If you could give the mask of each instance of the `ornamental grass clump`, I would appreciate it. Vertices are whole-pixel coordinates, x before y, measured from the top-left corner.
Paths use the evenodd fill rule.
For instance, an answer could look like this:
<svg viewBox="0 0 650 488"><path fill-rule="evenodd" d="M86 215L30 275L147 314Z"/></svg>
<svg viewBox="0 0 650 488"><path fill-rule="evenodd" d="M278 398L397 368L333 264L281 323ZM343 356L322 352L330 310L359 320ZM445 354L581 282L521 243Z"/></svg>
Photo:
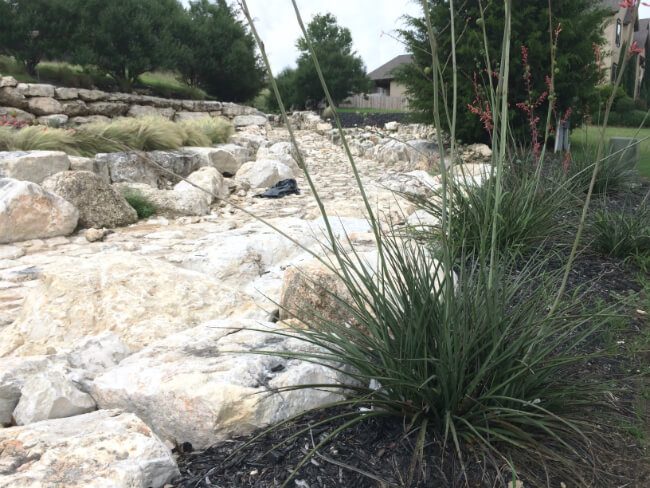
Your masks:
<svg viewBox="0 0 650 488"><path fill-rule="evenodd" d="M606 255L623 259L650 256L650 205L647 198L637 207L626 206L619 210L612 210L605 207L596 212L591 228L594 237L593 246L597 251Z"/></svg>
<svg viewBox="0 0 650 488"><path fill-rule="evenodd" d="M232 125L227 119L220 117L207 117L203 118L187 120L180 123L181 127L186 131L184 145L189 146L209 146L213 144L226 143L235 130ZM196 142L203 142L200 144Z"/></svg>
<svg viewBox="0 0 650 488"><path fill-rule="evenodd" d="M256 351L328 365L348 375L346 384L296 385L286 389L321 388L337 389L346 398L335 405L349 410L327 416L325 406L318 409L324 419L286 438L281 444L292 442L312 428L343 420L343 424L318 441L282 484L289 487L309 458L345 429L374 416L392 416L413 436L413 461L407 472L398 474L403 486L432 486L420 468L434 443L452 453L451 467L439 458L437 467L460 471L459 485L505 486L515 476L534 486L563 482L569 486L591 486L600 475L598 455L616 435L611 399L618 387L599 378L592 364L609 353L593 345L608 323L603 313L584 314L579 291L566 297L566 271L549 272L546 259L540 252L529 254L530 262L524 266L510 253L501 253L504 247L526 247L555 229L554 213L567 201L566 188L555 189L542 178L541 165L528 173L516 173L508 163L508 85L510 42L511 0L505 0L505 27L498 75L492 76L492 61L485 49L492 114L492 170L483 186L457 184L454 177L457 89L440 87L438 47L429 16L429 1L422 1L431 49L434 92L432 107L439 139L442 186L434 212L440 223L438 239L405 241L392 227L379 223L364 189L332 99L295 1L294 9L353 172L377 245L376 259L370 264L348 239L339 243L295 138L265 52L245 0L239 2L256 39L298 159L324 218L330 258L316 257L342 281L350 298L331 297L352 321L330 320L310 308L292 310L296 324L274 333L296 337L320 348L318 353ZM442 142L442 113L450 120L451 142L448 155ZM449 63L455 71L454 1L449 1L452 53ZM548 134L547 129L539 160L543 160ZM579 223L575 242L579 244L583 221ZM575 248L567 261L569 270L575 256ZM481 466L477 479L471 466ZM593 189L590 184L586 209Z"/></svg>
<svg viewBox="0 0 650 488"><path fill-rule="evenodd" d="M500 215L497 224L495 246L500 253L521 253L551 237L555 240L561 235L567 235L567 222L560 216L574 199L565 181L553 181L535 173L534 168L511 162L503 166L503 189ZM470 176L459 175L449 180L447 188L447 210L452 217L449 221L448 231L454 238L447 241L452 248L450 252L457 260L465 252L479 253L490 244L490 231L485 224L491 221L495 202L494 179L487 174L482 184L477 184ZM438 189L431 198L411 198L418 207L433 217L435 221L442 222L442 192ZM446 234L440 226L417 226L417 236L426 239L442 239Z"/></svg>

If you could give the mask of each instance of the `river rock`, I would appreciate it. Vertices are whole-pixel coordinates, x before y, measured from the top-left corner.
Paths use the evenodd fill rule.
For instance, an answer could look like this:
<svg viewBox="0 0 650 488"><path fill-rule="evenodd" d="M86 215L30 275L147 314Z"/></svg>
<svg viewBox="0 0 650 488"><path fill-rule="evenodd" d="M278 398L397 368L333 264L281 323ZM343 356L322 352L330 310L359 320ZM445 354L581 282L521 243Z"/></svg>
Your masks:
<svg viewBox="0 0 650 488"><path fill-rule="evenodd" d="M102 408L118 408L135 413L147 423L163 440L178 444L190 442L195 449L202 449L212 445L275 423L311 408L342 399L335 391L296 390L273 394L274 389L303 384L337 384L343 382L343 375L323 365L298 360L251 353L255 351L307 353L319 350L302 341L258 330L278 330L275 324L246 320L209 322L166 338L124 360L116 367L97 377L91 387L92 395Z"/></svg>
<svg viewBox="0 0 650 488"><path fill-rule="evenodd" d="M170 451L152 431L135 415L113 410L104 410L83 415L34 423L29 425L0 430L0 487L23 488L48 487L83 488L161 488L180 474Z"/></svg>
<svg viewBox="0 0 650 488"><path fill-rule="evenodd" d="M73 205L62 198L46 191L34 183L7 178L0 178L0 244L26 240L69 235L76 229L79 216L79 212Z"/></svg>

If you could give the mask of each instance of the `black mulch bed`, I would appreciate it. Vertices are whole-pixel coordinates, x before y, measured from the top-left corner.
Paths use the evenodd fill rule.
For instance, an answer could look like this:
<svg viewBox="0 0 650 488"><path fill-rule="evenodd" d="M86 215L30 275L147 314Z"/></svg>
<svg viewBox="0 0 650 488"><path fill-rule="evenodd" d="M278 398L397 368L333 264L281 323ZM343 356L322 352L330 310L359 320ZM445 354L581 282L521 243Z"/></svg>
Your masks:
<svg viewBox="0 0 650 488"><path fill-rule="evenodd" d="M205 488L280 487L310 450L346 420L339 420L323 426L313 427L285 445L279 445L291 434L314 425L326 417L344 413L349 410L338 408L305 416L285 430L274 430L242 449L242 447L250 438L240 439L213 447L201 452L180 454L179 465L183 478L175 486L179 488L201 487ZM369 418L337 435L333 440L300 469L288 486L303 488L333 488L337 487L366 488L405 486L414 448L415 436L404 436L405 428L400 422L382 417ZM420 481L407 485L416 488L461 486L464 477L452 454L441 449L441 443L428 438L424 463L419 467ZM474 462L468 476L478 485L484 473ZM437 462L441 459L446 459L442 466ZM437 461L430 464L427 459Z"/></svg>
<svg viewBox="0 0 650 488"><path fill-rule="evenodd" d="M427 438L423 465L418 468L419 480L408 484L405 478L409 472L415 440L414 435L405 435L405 426L398 420L373 416L340 433L304 466L287 486L299 488L323 488L454 487L467 486L454 455L436 439ZM347 411L341 406L335 410L311 413L281 428L267 433L252 441L253 436L227 442L200 452L192 452L189 445L177 451L181 477L174 486L180 488L264 488L279 487L291 475L306 453L345 421L339 421L323 426L310 428L285 445L280 444L290 436L316 424L325 417ZM577 259L569 281L569 290L590 282L587 300L615 303L641 289L637 279L641 271L632 264L586 251ZM631 488L650 488L650 464L637 442L630 438L617 443L610 459L603 459L603 470L619 476L624 482L613 485L609 479L593 487L625 486ZM498 479L494 466L476 461L467 463L470 487L507 486L508 479ZM606 364L592 364L606 374L623 374L630 365L627 358L614 358ZM631 319L629 329L619 333L636 335L650 327L647 317L636 315L630 310ZM548 264L550 268L561 267L566 251L560 251L557 260ZM643 196L649 185L645 185L636 195L632 195L632 201ZM610 200L612 207L619 208L622 200L615 197ZM508 467L500 466L506 475Z"/></svg>

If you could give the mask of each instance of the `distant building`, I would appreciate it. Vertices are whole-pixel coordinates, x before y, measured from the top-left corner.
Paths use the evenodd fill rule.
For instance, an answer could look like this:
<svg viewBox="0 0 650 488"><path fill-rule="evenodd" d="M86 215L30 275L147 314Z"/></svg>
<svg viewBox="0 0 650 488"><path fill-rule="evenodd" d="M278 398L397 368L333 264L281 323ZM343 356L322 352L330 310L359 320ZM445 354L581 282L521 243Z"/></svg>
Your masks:
<svg viewBox="0 0 650 488"><path fill-rule="evenodd" d="M368 74L374 85L374 93L392 97L406 97L406 87L395 80L394 71L401 66L412 63L413 59L411 55L399 55Z"/></svg>
<svg viewBox="0 0 650 488"><path fill-rule="evenodd" d="M602 0L605 5L611 9L611 16L604 29L605 44L602 62L607 71L604 82L614 83L618 74L622 50L631 30L633 34L632 40L641 51L638 55L633 57L629 62L634 63L634 93L629 94L638 99L641 84L644 76L647 56L650 51L650 19L641 19L635 18L633 7L620 7L620 0ZM630 45L625 47L629 49Z"/></svg>

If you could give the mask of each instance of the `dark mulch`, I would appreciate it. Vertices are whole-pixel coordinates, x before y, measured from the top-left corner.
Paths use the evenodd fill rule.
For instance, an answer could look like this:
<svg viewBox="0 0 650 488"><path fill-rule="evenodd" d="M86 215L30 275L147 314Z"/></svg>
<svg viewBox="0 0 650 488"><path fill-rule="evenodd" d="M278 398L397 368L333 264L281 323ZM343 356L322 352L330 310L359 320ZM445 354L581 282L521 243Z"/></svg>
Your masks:
<svg viewBox="0 0 650 488"><path fill-rule="evenodd" d="M427 437L424 461L416 472L416 480L409 483L406 478L411 466L415 435L404 435L407 429L399 420L373 416L338 434L299 470L288 486L300 488L323 488L454 487L467 486L454 453L443 447L439 439ZM264 488L279 487L292 474L307 452L345 421L340 420L325 426L314 427L324 417L347 411L342 408L310 413L280 429L275 429L256 438L250 437L231 441L196 453L186 446L177 453L182 476L174 486L181 488L238 488L247 487ZM614 305L641 291L638 277L641 271L632 264L587 251L578 256L569 281L569 292L589 283L585 306L599 302ZM613 436L601 464L602 472L619 478L619 483L612 484L611 478L604 477L593 487L625 486L631 488L650 487L650 464L637 438ZM485 460L468 461L468 485L474 487L507 486L507 479L499 478L500 469L507 476L507 467ZM591 365L602 372L603 378L622 377L649 357L630 358L624 350L622 355ZM616 332L616 339L633 340L640 332L647 334L650 324L647 317L635 313L636 304L631 303L622 310L629 319L624 329ZM613 208L622 208L623 202L640 198L649 187L645 186L635 195L616 196L610 200ZM549 268L561 268L569 248L560 246L552 249L558 255L549 264ZM630 383L628 398L617 399L622 409L637 400L638 384ZM650 420L650 403L646 403L638 410ZM294 433L296 438L282 445ZM639 422L630 411L630 420ZM650 437L650 429L646 428L646 435ZM560 486L558 481L550 486Z"/></svg>
<svg viewBox="0 0 650 488"><path fill-rule="evenodd" d="M428 439L425 452L425 460L413 477L420 479L407 484L416 435L405 435L405 426L397 420L373 416L340 433L299 470L293 481L288 486L316 488L352 487L359 488L409 486L415 488L435 486L446 487L462 485L463 475L455 457L434 439ZM315 425L325 418L350 411L351 407L311 413L294 422L286 429L273 430L246 446L252 438L240 439L210 448L202 452L181 454L179 464L183 477L176 486L180 488L203 487L218 488L253 487L264 488L281 486L313 447L343 424L346 420L338 420L323 426ZM484 474L479 463L472 463L468 475L474 486L478 486ZM308 429L285 445L279 445L293 433L297 433L302 429Z"/></svg>

